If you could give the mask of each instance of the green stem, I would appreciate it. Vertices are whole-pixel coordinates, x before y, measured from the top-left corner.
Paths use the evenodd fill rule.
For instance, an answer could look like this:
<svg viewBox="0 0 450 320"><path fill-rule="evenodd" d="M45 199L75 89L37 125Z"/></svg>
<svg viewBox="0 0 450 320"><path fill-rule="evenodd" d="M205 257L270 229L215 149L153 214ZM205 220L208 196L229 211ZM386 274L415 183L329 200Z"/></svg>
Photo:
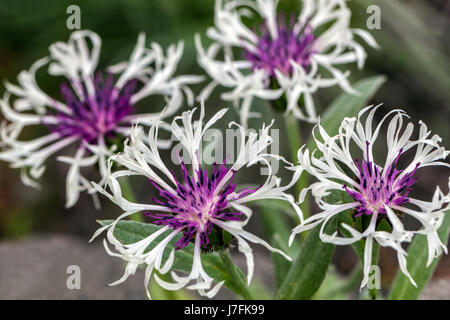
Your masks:
<svg viewBox="0 0 450 320"><path fill-rule="evenodd" d="M379 244L375 243L373 243L372 256L372 265L378 265L379 255L379 251L380 247ZM377 295L378 289L376 288L371 288L373 289L369 289L369 293L370 299L375 300L377 299Z"/></svg>
<svg viewBox="0 0 450 320"><path fill-rule="evenodd" d="M230 276L230 280L231 278L239 287L241 291L240 294L245 300L253 300L253 298L250 292L245 279L241 274L237 272L237 268L231 258L228 252L221 251L219 255L224 265L224 267L227 272Z"/></svg>
<svg viewBox="0 0 450 320"><path fill-rule="evenodd" d="M320 238L321 228L316 226L310 230L306 238L303 242L297 255L292 262L292 264L281 285L275 297L276 300L307 300L312 298L322 284L330 265L335 246L334 244L322 242ZM333 234L337 228L337 217L332 217L326 225L324 232L326 234Z"/></svg>
<svg viewBox="0 0 450 320"><path fill-rule="evenodd" d="M302 146L302 138L298 121L299 120L292 115L286 115L284 116L288 137L290 154L291 158L291 162L295 164L298 161L297 156L298 149ZM308 175L303 174L300 178L295 185L295 190L298 195L308 184ZM306 198L305 201L300 205L306 218L309 212L309 204Z"/></svg>
<svg viewBox="0 0 450 320"><path fill-rule="evenodd" d="M287 131L290 150L290 154L291 160L295 163L297 159L297 152L298 150L301 146L301 140L300 127L298 123L298 120L292 115L287 114L284 118Z"/></svg>
<svg viewBox="0 0 450 320"><path fill-rule="evenodd" d="M131 202L136 202L136 197L135 199L134 193L130 184L129 178L126 175L119 180L120 187L121 185L122 194L124 198ZM139 222L143 222L144 220L142 215L140 212L136 212L130 216L131 220L133 220Z"/></svg>
<svg viewBox="0 0 450 320"><path fill-rule="evenodd" d="M299 123L297 118L292 115L285 115L285 124L287 131L288 136L290 153L291 161L293 164L297 163L297 154L298 150L302 145L302 141ZM297 182L295 186L295 192L298 199L298 196L303 189L307 187L309 181L308 175L304 173ZM300 206L306 219L309 215L309 205L308 198L305 198L304 202Z"/></svg>

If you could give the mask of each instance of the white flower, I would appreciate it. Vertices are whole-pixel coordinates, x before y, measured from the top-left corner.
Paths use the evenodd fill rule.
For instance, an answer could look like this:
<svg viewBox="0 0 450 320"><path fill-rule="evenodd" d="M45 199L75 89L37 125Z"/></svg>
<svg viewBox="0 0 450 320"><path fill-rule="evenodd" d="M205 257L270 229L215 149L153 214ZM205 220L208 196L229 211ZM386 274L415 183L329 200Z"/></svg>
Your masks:
<svg viewBox="0 0 450 320"><path fill-rule="evenodd" d="M186 95L189 103L193 103L193 95L187 85L202 80L197 76L173 76L183 51L183 44L171 45L166 52L156 43L152 43L151 48L145 48L145 34L140 34L136 45L129 60L108 68L108 75L104 77L96 70L101 48L101 39L96 33L86 30L73 32L67 43L59 42L52 44L49 49L50 55L34 63L29 71L22 71L18 77L18 85L5 82L6 91L0 102L1 112L7 121L2 123L0 134L3 150L0 154L0 159L10 162L12 167L21 169L21 176L24 183L29 186L40 187L37 181L44 172L46 159L70 145L76 145L75 156L59 156L58 160L70 165L66 182L66 207L72 207L77 201L81 190L95 191L79 169L97 165L102 179L106 173L105 162L106 157L112 154L118 146L113 143L108 143L108 139L117 139L128 135L132 124L138 123L143 126L149 126L158 118L164 106L154 109L154 113L135 113L135 105L144 98L154 95L162 95L166 101L164 116L169 116L177 111L183 102L183 90ZM38 85L36 79L36 71L48 63L48 75L65 77L61 86L63 101L47 95ZM49 133L35 139L23 141L19 139L24 128L39 126L48 128ZM120 73L116 81L113 73Z"/></svg>
<svg viewBox="0 0 450 320"><path fill-rule="evenodd" d="M208 48L204 48L198 35L196 37L199 63L213 80L203 91L199 98L206 98L218 84L232 90L221 95L224 100L233 101L236 108L240 107L241 123L246 126L247 118L259 115L249 112L253 97L269 100L276 100L285 95L287 105L282 106L289 113L300 119L311 122L316 122L317 118L312 95L318 88L338 85L347 92L357 94L348 81L349 71L343 72L336 68L341 65L356 62L359 69L363 67L367 54L355 38L360 37L373 48L378 46L370 34L363 30L350 28L351 11L346 7L346 0L303 0L301 13L287 25L283 15L277 15L277 0L236 0L226 1L216 0L215 13L215 26L207 30L207 35L213 42ZM244 18L252 18L256 12L264 21L259 31L252 30L243 22ZM301 107L300 98L304 99L305 111Z"/></svg>
<svg viewBox="0 0 450 320"><path fill-rule="evenodd" d="M250 202L261 199L279 199L287 201L301 214L292 196L285 193L297 180L299 173L295 172L289 185L281 186L279 178L272 173L271 159L286 161L278 155L266 153L265 149L273 142L268 133L271 126L263 127L259 135L254 132L248 132L241 126L233 122L229 126L239 129L238 142L238 152L234 163L227 168L224 164L214 164L210 173L199 157L203 136L208 129L225 114L226 109L222 109L203 126L204 109L203 103L198 121L193 121L194 109L174 118L171 127L172 132L183 148L183 154L189 156L190 171L183 160L180 167L181 175L184 181L179 181L162 160L157 148L158 124L153 125L150 129L146 140L141 138L142 131L134 131L131 136L131 140L125 144L124 152L111 158L127 169L108 173L106 183L110 190L95 184L98 190L119 206L124 212L112 224L102 227L94 234L93 239L106 229L108 238L104 242L107 251L110 255L120 257L128 262L123 278L112 284L121 283L134 273L138 265L146 265L145 287L147 288L151 275L164 289L175 290L185 287L210 297L214 296L222 285L223 281L213 286L213 278L204 271L202 264L201 250L213 250L214 239L210 237L212 231L230 233L237 242L239 251L245 255L247 263L247 282L251 281L254 265L252 250L248 242L261 244L271 251L281 254L290 260L284 253L271 247L267 242L244 230L252 214L252 210L246 205ZM118 223L126 217L140 211L148 211L154 225L160 225L161 229L138 242L130 244L123 244L116 238L114 231ZM150 180L160 197L151 204L141 203L132 203L123 197L118 179L131 175L143 176ZM167 247L170 241L176 237L176 249L183 250L188 245L193 242L193 262L191 272L186 276L180 276L172 270L171 274L173 283L162 280L153 271L165 274L171 271L175 259L174 250ZM260 187L237 190L233 180L234 175L258 163L268 169L269 173L265 182ZM164 263L163 254L170 251L169 257ZM117 252L110 251L108 242L116 248ZM293 166L286 162L289 169ZM146 250L152 244L152 249Z"/></svg>
<svg viewBox="0 0 450 320"><path fill-rule="evenodd" d="M367 284L371 264L373 241L384 247L390 247L396 250L400 268L415 286L414 281L408 272L406 264L407 253L402 247L402 243L411 241L415 233L426 235L428 243L428 255L427 266L447 248L438 237L437 231L442 224L445 212L450 206L450 193L445 194L437 187L430 202L413 198L410 194L417 179L414 175L417 169L429 166L439 166L450 167L447 163L438 160L445 159L450 152L439 146L440 137L431 134L424 123L420 122L418 138L412 139L414 125L410 122L403 126L403 122L408 116L401 110L394 110L386 114L373 131L373 118L378 106L362 109L357 118L344 118L337 135L330 137L320 124L317 125L320 138L313 136L318 148L311 155L309 150L303 147L298 151L299 171L305 170L319 180L300 194L301 202L309 189L321 211L307 219L293 230L290 243L296 234L320 225L320 237L322 241L344 246L365 238L364 267L364 276L361 287ZM342 223L342 227L352 236L346 237L338 236L337 232L331 235L324 232L325 226L330 219L346 210L351 210L354 217L361 216L369 218L370 222L365 230L357 230L348 224ZM377 164L373 156L373 149L380 147L377 138L384 122L392 116L387 129L387 154L384 164ZM404 215L411 216L421 224L420 230L407 230L400 219ZM348 203L330 203L328 196L333 193L343 195L350 199ZM392 228L391 232L377 230L377 223L383 218L387 219ZM411 162L402 169L397 168L399 159L404 157L404 153L414 156ZM368 113L365 124L361 120L364 113ZM359 151L357 156L352 155L353 150Z"/></svg>

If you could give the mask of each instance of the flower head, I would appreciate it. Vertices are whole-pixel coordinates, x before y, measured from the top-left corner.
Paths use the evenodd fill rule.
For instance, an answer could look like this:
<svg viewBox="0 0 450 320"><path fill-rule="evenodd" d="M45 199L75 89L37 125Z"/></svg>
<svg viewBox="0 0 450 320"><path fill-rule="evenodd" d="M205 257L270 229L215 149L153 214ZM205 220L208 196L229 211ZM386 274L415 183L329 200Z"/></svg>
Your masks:
<svg viewBox="0 0 450 320"><path fill-rule="evenodd" d="M146 265L145 287L155 269L164 275L171 270L172 283L162 280L154 273L155 280L163 287L170 290L186 287L209 297L214 296L224 281L212 286L213 278L206 273L202 265L202 254L229 248L233 241L237 241L239 250L247 257L247 282L251 281L254 266L252 250L248 242L261 244L270 250L289 258L280 250L272 248L267 242L244 230L252 214L252 210L246 205L250 202L261 199L280 199L290 202L300 216L300 211L291 195L284 192L296 182L299 174L295 173L290 183L284 186L280 186L280 179L272 173L270 159L286 161L279 156L267 153L265 149L273 142L268 133L271 126L263 127L259 136L254 132L248 132L241 126L235 123L230 123L230 127L235 126L240 132L238 144L240 147L233 164L213 164L209 172L199 157L203 136L210 127L224 115L226 109L221 110L203 126L204 112L203 104L198 121L192 121L195 109L185 112L173 120L171 128L174 135L189 156L188 162L181 161L180 169L182 179L177 178L176 172L171 172L161 159L157 146L158 124L153 125L150 129L147 140L141 139L142 131L136 131L131 136L131 140L125 144L124 153L113 156L112 160L124 166L125 170L108 173L106 181L108 188L96 185L97 189L122 208L125 212L111 224L101 228L94 234L94 238L106 229L108 241L118 252L111 252L105 239L105 247L111 255L120 257L128 262L124 276L114 284L120 283L134 273L138 265ZM152 224L162 227L138 242L130 244L121 243L116 237L114 231L118 223L124 218L138 211L144 211ZM151 204L133 203L124 198L118 181L122 176L137 175L146 177L156 189L158 196L152 199ZM233 181L236 174L257 163L263 164L268 170L269 174L265 182L258 187L238 188ZM190 274L183 278L174 272L175 250L185 250L188 245L193 245L193 262ZM172 239L177 239L171 250L168 245ZM163 258L169 250L170 256L165 263ZM157 238L159 242L156 246L152 244ZM198 283L188 285L192 280ZM288 168L292 168L290 164L286 162Z"/></svg>
<svg viewBox="0 0 450 320"><path fill-rule="evenodd" d="M403 170L397 170L396 166L403 151L401 148L393 163L385 170L377 166L370 160L369 147L370 143L366 142L367 147L366 156L366 160L361 160L355 159L354 161L358 169L358 174L357 179L359 183L357 190L353 190L344 185L343 188L359 205L355 208L357 212L357 216L363 214L369 215L377 213L386 214L385 206L397 206L405 204L409 202L408 194L411 190L411 187L418 179L413 175L421 163L419 163L409 172L399 177Z"/></svg>
<svg viewBox="0 0 450 320"><path fill-rule="evenodd" d="M415 284L407 270L406 261L406 253L401 244L412 241L414 234L425 234L428 242L428 265L443 251L447 252L447 247L440 241L437 231L442 224L445 212L450 206L450 193L445 194L437 187L430 202L414 198L414 185L417 180L416 172L423 167L434 166L450 167L447 163L440 161L446 158L450 152L438 145L442 138L436 135L432 135L421 121L417 139L412 138L415 125L409 123L403 128L403 122L407 115L401 110L394 110L385 115L373 131L373 118L378 107L367 107L360 112L357 118L345 118L340 127L338 135L331 136L318 124L320 137L314 136L318 153L310 153L308 149L302 148L298 151L299 163L299 170L305 170L319 180L303 191L299 199L303 199L309 189L321 211L307 219L293 230L290 241L299 233L321 224L320 237L322 241L343 245L350 244L365 238L364 269L364 276L361 287L367 285L371 261L373 241L381 245L395 249L402 272ZM331 235L324 232L325 226L330 219L346 211L351 212L354 223L358 217L367 217L367 227L359 227L343 223L340 229L345 237L338 236L337 232ZM373 150L383 124L391 116L387 131L387 155L383 165L377 164L373 156ZM419 221L422 227L418 230L407 230L401 219L405 214ZM402 168L399 163L401 158L406 158L405 153L410 154L415 149L413 160ZM390 231L378 228L382 219L386 219L390 226ZM351 156L354 145L360 152L359 156ZM364 125L361 117L368 114Z"/></svg>
<svg viewBox="0 0 450 320"><path fill-rule="evenodd" d="M248 61L252 62L252 70L265 70L266 73L275 79L277 71L284 75L288 76L292 74L294 70L291 60L307 71L311 63L311 56L314 54L313 45L315 37L310 26L305 26L300 34L294 30L295 24L293 18L287 27L283 18L279 17L279 24L277 28L277 35L274 39L264 23L261 26L261 33L255 48L244 47L245 52L244 56Z"/></svg>
<svg viewBox="0 0 450 320"><path fill-rule="evenodd" d="M121 91L114 89L113 76L109 74L107 78L104 82L100 73L96 77L93 83L94 87L94 92L92 96L86 91L82 92L82 95L79 99L67 83L62 84L61 89L65 102L72 112L70 114L60 111L56 111L55 115L56 121L53 123L49 123L49 127L52 132L57 132L62 137L79 136L81 140L89 144L96 143L101 137L114 137L114 133L124 119L134 112L131 102L131 98L136 86L136 81L131 81L127 83Z"/></svg>
<svg viewBox="0 0 450 320"><path fill-rule="evenodd" d="M44 173L46 159L70 145L76 145L75 156L61 156L57 159L70 165L66 183L66 206L69 207L75 204L82 190L96 191L80 172L80 168L97 165L100 172L100 180L105 177L105 159L119 147L118 143L129 134L132 125L138 123L142 126L149 126L159 117L163 106L152 113L138 112L137 103L147 97L154 95L161 95L166 99L165 118L174 113L182 104L184 91L192 104L192 94L187 85L202 80L197 76L174 76L177 65L182 55L183 44L169 46L166 55L159 45L153 43L150 49L145 47L145 35L141 34L129 60L110 67L105 72L97 71L101 45L101 39L96 33L85 30L73 32L67 43L57 42L50 46L50 55L34 63L29 71L22 71L18 77L18 86L6 81L6 91L0 102L1 111L7 121L3 123L0 131L3 150L0 154L0 159L10 162L12 167L21 168L23 182L29 186L39 187L37 180ZM49 76L63 76L60 86L62 100L49 96L37 85L36 72L47 63ZM28 141L19 140L25 127L42 126L47 129L48 134Z"/></svg>
<svg viewBox="0 0 450 320"><path fill-rule="evenodd" d="M200 234L200 244L202 248L208 248L210 242L209 237L216 220L223 221L240 221L243 217L243 213L239 211L231 212L228 207L228 196L234 192L237 186L232 182L234 174L222 189L217 188L226 177L230 169L223 164L219 165L214 163L212 172L209 177L207 168L199 167L195 172L195 177L191 178L185 165L182 161L181 167L184 184L182 184L174 177L177 186L174 194L168 191L162 189L154 182L151 183L158 189L161 197L165 199L164 201L154 199L154 201L170 209L170 214L147 214L154 219L153 223L157 225L165 225L170 227L175 230L183 228L183 235L178 241L176 245L178 249L186 246L190 241L194 239L196 234ZM236 200L256 191L256 189L248 188L235 193L233 198Z"/></svg>
<svg viewBox="0 0 450 320"><path fill-rule="evenodd" d="M285 14L277 12L278 0L240 1L236 0L226 1L216 0L215 26L207 30L207 35L214 43L205 50L198 35L196 38L199 63L214 81L202 91L201 98L207 97L215 86L219 85L232 89L222 95L223 100L233 101L240 109L241 121L245 126L248 118L258 115L250 112L253 96L268 100L276 100L284 96L287 102L283 108L298 118L310 122L316 122L318 118L315 110L312 94L319 88L338 85L347 92L356 93L347 80L349 73L340 71L338 65L356 62L359 68L363 67L366 57L365 49L354 39L359 36L372 47L378 46L370 34L363 30L350 28L351 11L346 7L346 0L328 0L324 1L302 0L302 9L298 17L292 15L289 23L285 23ZM249 28L243 21L254 16L256 12L264 20L257 31ZM303 99L305 106L303 110L299 101Z"/></svg>

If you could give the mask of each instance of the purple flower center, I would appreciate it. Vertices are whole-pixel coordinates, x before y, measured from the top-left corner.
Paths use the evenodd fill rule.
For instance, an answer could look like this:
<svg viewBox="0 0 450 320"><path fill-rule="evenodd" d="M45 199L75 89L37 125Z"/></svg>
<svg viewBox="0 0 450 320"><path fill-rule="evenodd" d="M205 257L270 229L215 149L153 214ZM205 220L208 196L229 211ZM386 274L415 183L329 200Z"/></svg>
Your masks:
<svg viewBox="0 0 450 320"><path fill-rule="evenodd" d="M308 69L310 65L310 57L314 52L312 45L315 39L311 27L307 24L303 25L300 31L295 31L295 17L292 16L289 26L287 26L283 15L280 15L276 38L272 37L265 22L260 26L261 34L255 49L245 48L244 57L253 64L253 69L264 69L270 76L275 77L275 69L287 76L293 72L291 61L293 61L300 65L305 69Z"/></svg>
<svg viewBox="0 0 450 320"><path fill-rule="evenodd" d="M133 112L130 100L136 86L136 81L130 81L125 85L121 91L114 87L113 77L110 73L104 82L102 75L98 74L93 81L94 87L94 94L90 95L82 85L78 85L80 93L76 94L72 88L68 85L64 83L61 87L61 92L68 106L72 112L70 114L58 111L56 115L57 123L49 125L50 129L64 137L71 136L78 136L84 141L91 143L97 142L100 137L107 137L112 138L119 124L128 115Z"/></svg>
<svg viewBox="0 0 450 320"><path fill-rule="evenodd" d="M367 146L367 160L354 160L357 166L359 173L359 191L350 190L345 184L342 188L356 201L360 203L356 208L357 216L364 214L370 215L376 212L386 215L385 205L390 206L392 205L399 206L409 202L408 194L411 190L411 186L418 180L414 175L420 163L417 163L414 169L410 173L402 174L404 170L397 170L395 167L403 151L401 148L399 153L391 165L385 170L377 166L370 160L368 150L369 142L366 142Z"/></svg>
<svg viewBox="0 0 450 320"><path fill-rule="evenodd" d="M213 164L213 171L209 177L207 169L200 166L194 173L195 179L191 178L184 163L182 161L181 166L184 184L181 184L174 176L177 186L174 194L166 190L161 189L154 181L150 182L159 190L159 194L163 199L152 199L157 203L171 209L171 213L164 213L154 214L146 213L146 215L154 219L153 224L168 226L175 230L182 230L183 236L176 242L176 248L179 249L188 245L191 240L195 239L196 234L200 233L201 246L206 249L210 241L210 236L212 229L218 227L214 222L215 220L226 221L239 221L242 217L242 212L231 210L228 205L229 196L235 191L236 186L233 182L235 171L232 172L232 176L226 184L218 190L219 186L230 170L223 165ZM255 191L255 189L245 188L235 194L232 199L239 199Z"/></svg>

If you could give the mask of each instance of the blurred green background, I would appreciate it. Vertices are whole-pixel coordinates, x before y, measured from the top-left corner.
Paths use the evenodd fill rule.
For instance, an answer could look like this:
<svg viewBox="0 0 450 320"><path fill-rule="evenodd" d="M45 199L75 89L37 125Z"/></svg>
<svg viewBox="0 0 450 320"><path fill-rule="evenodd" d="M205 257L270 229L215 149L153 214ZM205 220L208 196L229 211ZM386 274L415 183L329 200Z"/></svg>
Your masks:
<svg viewBox="0 0 450 320"><path fill-rule="evenodd" d="M185 51L177 73L202 74L202 70L197 66L193 34L198 33L203 35L207 27L213 24L214 0L98 0L94 1L0 0L0 79L7 79L15 84L18 72L30 67L33 62L48 54L48 46L55 41L67 41L71 31L66 28L66 7L76 3L81 9L81 28L97 32L102 38L101 62L99 68L127 59L135 44L139 32L144 31L147 35L147 41L157 42L164 47L181 39L185 44ZM352 11L352 26L366 29L367 7L376 3L381 9L381 30L369 30L379 43L381 50L373 50L367 47L368 57L364 70L360 71L351 65L351 82L371 75L385 74L389 80L376 95L372 103L384 103L387 109L398 107L405 109L415 122L422 120L436 133L444 138L443 145L449 148L450 92L450 64L449 57L450 3L445 0L353 0L347 2ZM57 163L54 159L48 162L47 171L42 181L43 187L40 191L23 186L19 179L19 172L8 168L4 163L0 163L0 241L22 238L35 234L67 233L87 240L97 228L95 219L116 217L119 212L117 208L103 201L103 211L94 211L90 197L82 195L77 205L69 210L64 210L65 194L62 189L65 185L66 166ZM418 187L424 195L431 195L430 186L441 184L446 191L446 175L436 173L421 177ZM339 88L322 89L315 98L319 111L339 94ZM219 89L207 103L208 114L228 105L219 99ZM58 82L50 79L38 83L48 94L59 94ZM264 113L264 119L279 118L262 101L255 101L255 108ZM298 9L300 2L293 0L280 0L280 8L285 11ZM338 249L342 259L336 258L336 264L341 271L348 272L351 268L344 263L346 250ZM305 135L311 130L312 126L305 123L302 127ZM231 111L227 119L238 120L238 116ZM197 94L206 82L193 88ZM1 86L1 95L5 89Z"/></svg>

